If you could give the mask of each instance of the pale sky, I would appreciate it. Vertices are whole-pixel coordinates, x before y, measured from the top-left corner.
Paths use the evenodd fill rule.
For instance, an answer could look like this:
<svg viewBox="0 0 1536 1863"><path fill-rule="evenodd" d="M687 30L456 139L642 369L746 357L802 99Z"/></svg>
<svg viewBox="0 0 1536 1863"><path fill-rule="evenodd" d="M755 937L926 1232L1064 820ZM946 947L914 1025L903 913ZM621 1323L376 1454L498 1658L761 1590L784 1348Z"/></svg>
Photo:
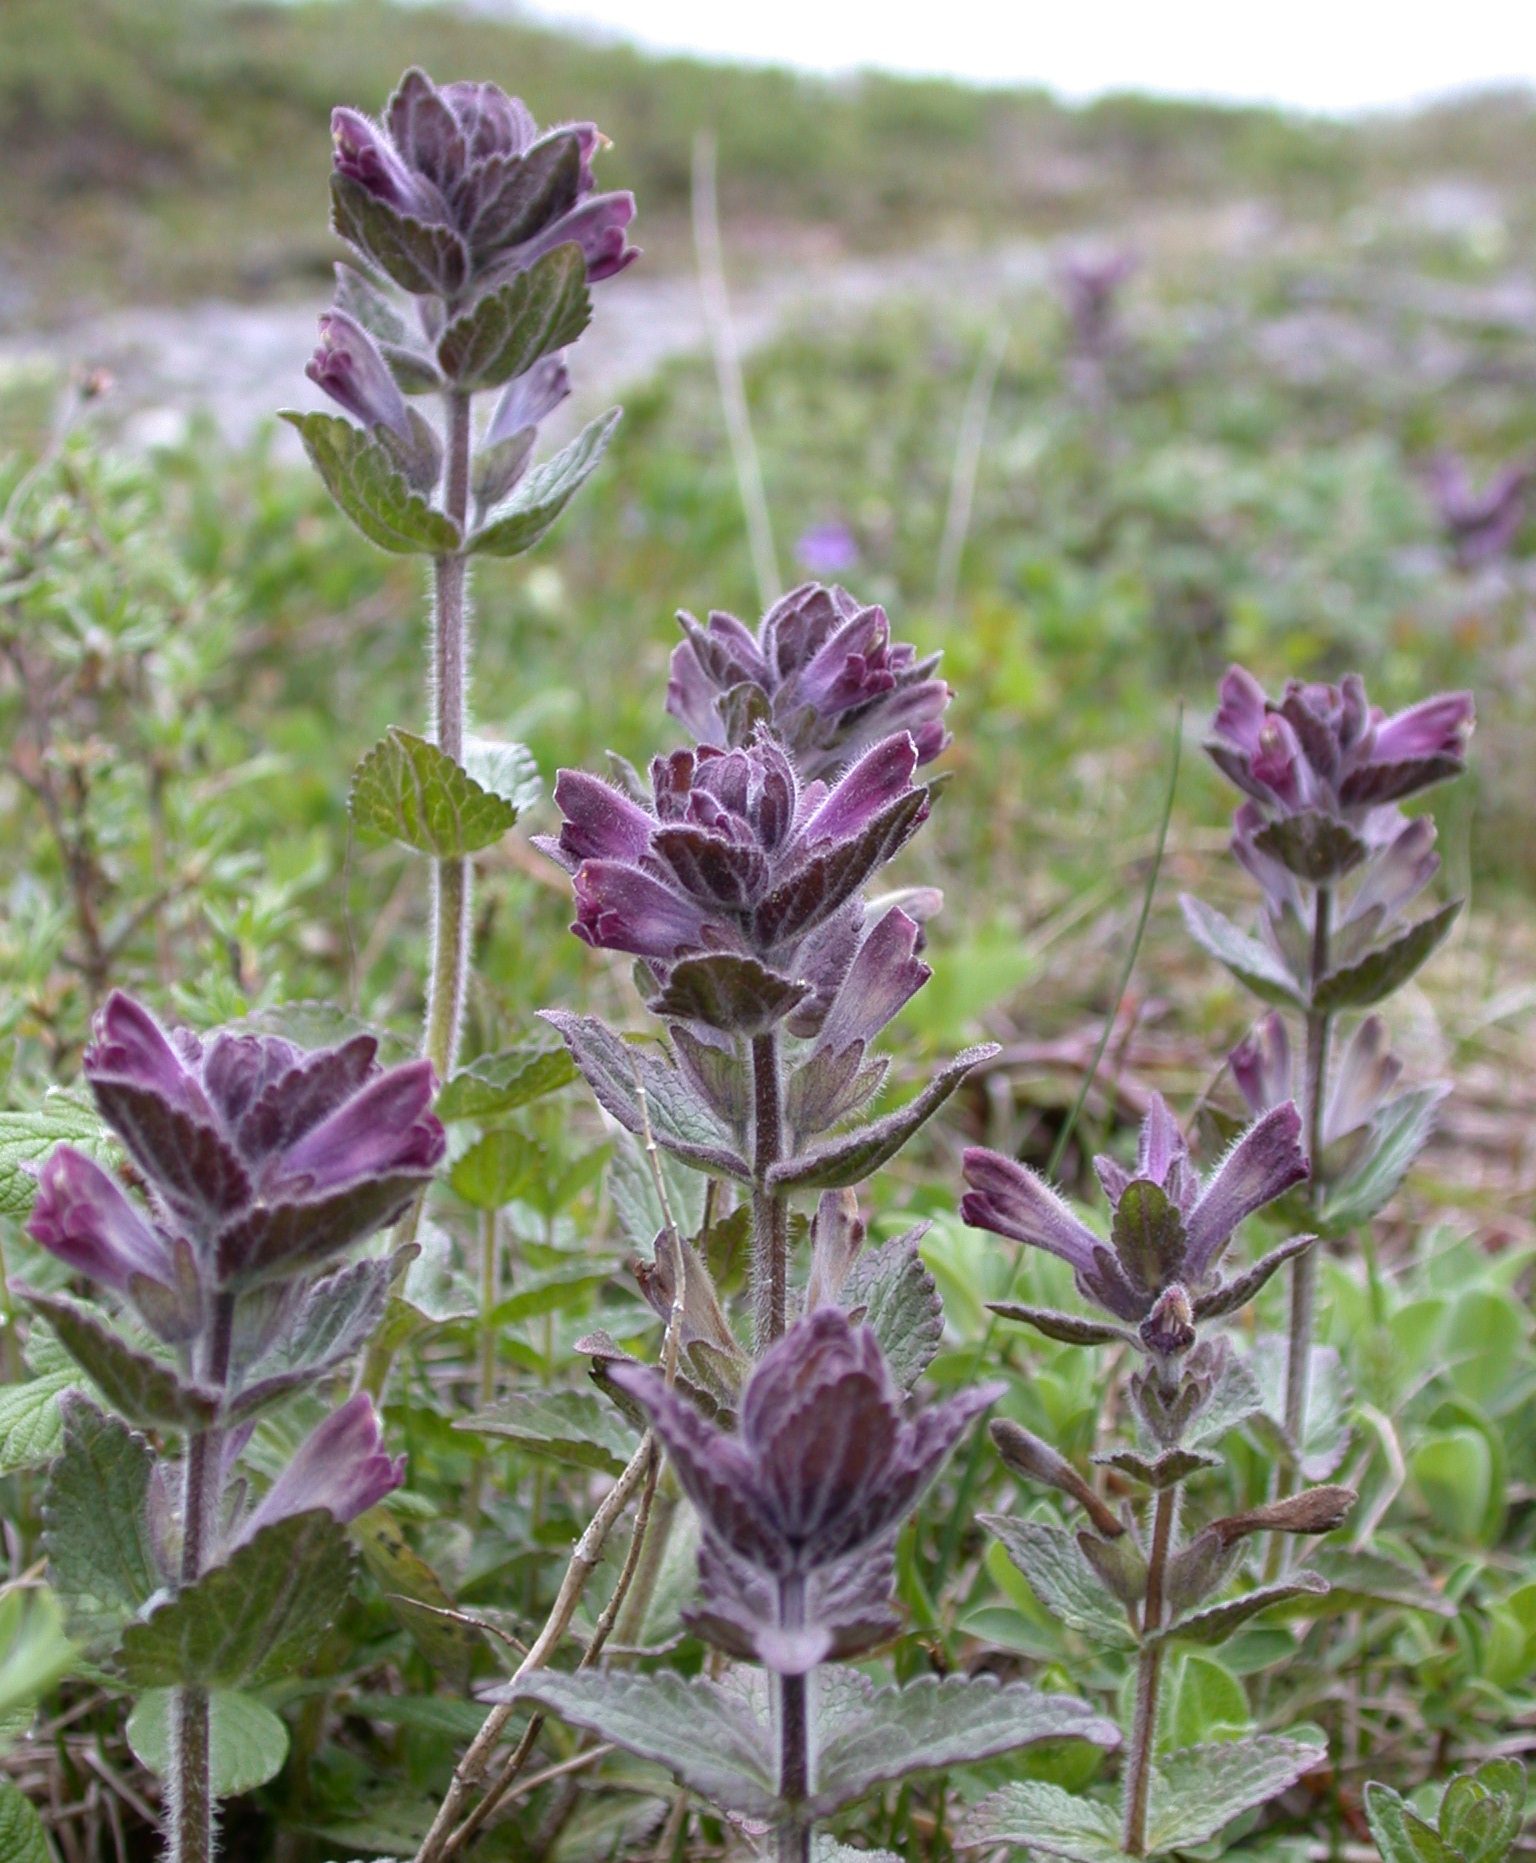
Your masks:
<svg viewBox="0 0 1536 1863"><path fill-rule="evenodd" d="M1399 106L1465 88L1515 82L1536 85L1536 0L1206 0L935 0L875 5L866 0L528 0L526 11L553 22L589 24L657 48L839 71L870 65L903 72L938 73L997 83L1039 83L1073 100L1120 89L1278 103L1326 112Z"/></svg>

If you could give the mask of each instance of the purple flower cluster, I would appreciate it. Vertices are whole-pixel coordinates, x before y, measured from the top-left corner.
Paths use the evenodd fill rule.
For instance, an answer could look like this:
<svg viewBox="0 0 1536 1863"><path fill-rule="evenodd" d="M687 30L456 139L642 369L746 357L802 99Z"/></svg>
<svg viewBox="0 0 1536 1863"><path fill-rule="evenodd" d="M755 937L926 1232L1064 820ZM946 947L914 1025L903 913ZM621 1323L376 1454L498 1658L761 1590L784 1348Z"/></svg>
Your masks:
<svg viewBox="0 0 1536 1863"><path fill-rule="evenodd" d="M539 844L574 876L576 934L589 944L645 958L660 983L682 987L676 973L688 960L747 959L751 970L714 964L713 974L737 978L713 1013L701 990L688 1018L738 1032L760 1017L769 1024L798 1012L802 1025L820 1020L840 985L857 972L845 1017L862 1028L869 1022L868 1003L910 982L917 927L903 915L886 917L880 937L864 936L864 912L856 895L875 870L894 855L927 816L928 792L912 782L919 751L910 735L898 733L863 754L834 785L802 781L790 756L761 726L744 748L680 750L652 762L650 796L643 801L589 774L561 771L554 795L566 819L558 837Z"/></svg>
<svg viewBox="0 0 1536 1863"><path fill-rule="evenodd" d="M490 83L453 83L439 87L420 69L407 72L388 103L382 125L347 107L333 111L333 199L338 229L407 292L455 300L471 286L515 276L562 243L580 246L591 282L612 276L637 256L624 237L635 208L628 193L596 194L591 164L603 138L593 123L577 123L541 133L524 104Z"/></svg>
<svg viewBox="0 0 1536 1863"><path fill-rule="evenodd" d="M906 1418L902 1393L891 1377L873 1333L836 1307L819 1308L795 1324L765 1354L745 1387L735 1436L708 1422L652 1369L624 1362L608 1368L611 1379L649 1415L702 1522L699 1601L687 1616L695 1628L716 1646L785 1675L802 1675L821 1662L857 1656L890 1638L899 1627L890 1607L894 1537L969 1423L1003 1393L1001 1384L974 1388Z"/></svg>
<svg viewBox="0 0 1536 1863"><path fill-rule="evenodd" d="M1470 571L1506 556L1526 520L1531 480L1536 470L1529 461L1512 461L1497 469L1481 487L1474 487L1466 460L1454 454L1441 452L1428 461L1424 475L1428 493L1459 566Z"/></svg>
<svg viewBox="0 0 1536 1863"><path fill-rule="evenodd" d="M1278 1251L1232 1281L1221 1281L1214 1270L1240 1223L1307 1176L1299 1114L1289 1101L1267 1112L1239 1138L1204 1183L1192 1167L1187 1142L1159 1096L1142 1126L1135 1169L1128 1170L1107 1156L1094 1163L1113 1215L1108 1242L1088 1228L1038 1174L1015 1161L987 1149L971 1148L963 1156L967 1190L961 1210L967 1223L1036 1247L1070 1264L1080 1293L1117 1320L1138 1325L1142 1344L1157 1354L1186 1349L1194 1340L1193 1323L1228 1311L1252 1296L1291 1250Z"/></svg>
<svg viewBox="0 0 1536 1863"><path fill-rule="evenodd" d="M115 992L102 1011L83 1067L100 1111L147 1182L152 1201L141 1210L95 1162L67 1145L56 1149L44 1167L28 1232L71 1266L132 1298L150 1327L171 1342L187 1340L203 1328L211 1295L305 1273L393 1220L427 1181L445 1149L444 1129L429 1110L435 1086L426 1062L379 1070L371 1036L309 1054L279 1037L226 1032L205 1041L182 1029L168 1036L141 1005Z"/></svg>
<svg viewBox="0 0 1536 1863"><path fill-rule="evenodd" d="M942 719L951 691L936 672L940 655L920 656L911 644L892 642L884 608L858 603L844 588L807 583L785 595L768 613L755 634L731 614L714 611L705 626L686 612L679 617L685 638L673 652L667 709L703 744L730 746L747 744L759 726L767 725L806 781L829 777L859 751L896 732L910 733L921 765L937 757L949 741Z"/></svg>

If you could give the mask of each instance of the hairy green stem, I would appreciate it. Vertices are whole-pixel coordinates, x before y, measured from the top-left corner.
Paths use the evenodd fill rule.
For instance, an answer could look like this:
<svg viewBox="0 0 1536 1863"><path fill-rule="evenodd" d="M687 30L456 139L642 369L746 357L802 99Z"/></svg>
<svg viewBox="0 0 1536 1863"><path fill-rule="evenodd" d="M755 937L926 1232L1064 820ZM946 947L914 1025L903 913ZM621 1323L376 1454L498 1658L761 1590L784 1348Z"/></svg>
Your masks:
<svg viewBox="0 0 1536 1863"><path fill-rule="evenodd" d="M1291 1304L1286 1367L1285 1422L1287 1433L1299 1453L1307 1418L1318 1265L1316 1247L1302 1254L1292 1266ZM1306 1018L1303 1115L1308 1160L1311 1172L1307 1193L1314 1210L1320 1208L1327 1189L1321 1169L1322 1145L1331 1014L1312 1008ZM1328 887L1317 888L1310 962L1310 993L1314 994L1328 967L1332 895Z"/></svg>
<svg viewBox="0 0 1536 1863"><path fill-rule="evenodd" d="M1179 1489L1174 1485L1160 1490L1156 1501L1141 1630L1142 1641L1137 1677L1133 1725L1127 1767L1122 1848L1133 1858L1146 1855L1146 1826L1151 1775L1155 1751L1164 1644L1147 1640L1162 1626L1164 1610L1164 1584L1178 1506Z"/></svg>
<svg viewBox="0 0 1536 1863"><path fill-rule="evenodd" d="M782 1158L784 1142L780 1053L777 1033L772 1031L755 1037L751 1045L753 1089L752 1293L756 1327L756 1350L759 1357L785 1330L787 1307L788 1245L788 1206L784 1196L769 1187L769 1169Z"/></svg>
<svg viewBox="0 0 1536 1863"><path fill-rule="evenodd" d="M211 1863L215 1853L216 1808L212 1791L210 1697L205 1688L183 1687L175 1691L172 1722L172 1770L166 1863ZM183 1469L183 1528L179 1580L184 1590L200 1579L217 1536L220 1498L221 1434L211 1428L188 1436ZM227 1381L233 1332L234 1296L216 1296L203 1373L211 1389L222 1389Z"/></svg>
<svg viewBox="0 0 1536 1863"><path fill-rule="evenodd" d="M435 862L432 901L432 944L424 1049L440 1080L447 1080L455 1061L467 988L472 874L467 857L457 856ZM460 551L434 559L432 670L433 734L437 746L456 761L462 761L468 706L468 555ZM454 392L447 397L448 417L445 512L462 530L467 522L472 432L471 398Z"/></svg>

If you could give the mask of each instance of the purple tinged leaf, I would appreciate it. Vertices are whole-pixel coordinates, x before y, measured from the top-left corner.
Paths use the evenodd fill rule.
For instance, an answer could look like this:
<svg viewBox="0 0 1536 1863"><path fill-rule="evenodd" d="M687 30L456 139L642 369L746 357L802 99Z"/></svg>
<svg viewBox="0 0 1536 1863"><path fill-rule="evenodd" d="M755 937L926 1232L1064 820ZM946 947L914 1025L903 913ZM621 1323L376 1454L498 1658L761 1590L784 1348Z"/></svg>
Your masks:
<svg viewBox="0 0 1536 1863"><path fill-rule="evenodd" d="M666 962L697 951L705 939L706 921L700 909L676 891L637 868L610 858L583 861L573 879L578 914L572 929L585 942L597 948L615 949Z"/></svg>
<svg viewBox="0 0 1536 1863"><path fill-rule="evenodd" d="M369 429L382 426L408 445L415 444L406 403L390 369L371 336L353 317L334 309L319 317L320 342L305 371L310 380Z"/></svg>
<svg viewBox="0 0 1536 1863"><path fill-rule="evenodd" d="M392 1458L383 1450L380 1419L368 1394L360 1391L310 1433L260 1502L238 1527L228 1551L279 1520L323 1508L344 1524L377 1504L404 1482L406 1457Z"/></svg>
<svg viewBox="0 0 1536 1863"><path fill-rule="evenodd" d="M1309 1175L1302 1144L1301 1119L1294 1104L1288 1103L1266 1114L1238 1138L1206 1185L1187 1220L1188 1272L1193 1284L1200 1285L1242 1220Z"/></svg>
<svg viewBox="0 0 1536 1863"><path fill-rule="evenodd" d="M907 792L917 765L917 748L909 733L898 733L864 754L839 781L803 827L806 842L840 841L859 834L889 805Z"/></svg>
<svg viewBox="0 0 1536 1863"><path fill-rule="evenodd" d="M281 1172L272 1185L274 1191L324 1194L367 1178L396 1176L403 1173L426 1176L442 1158L446 1145L444 1130L429 1110L437 1083L430 1063L424 1060L403 1064L376 1077L337 1111L283 1153Z"/></svg>
<svg viewBox="0 0 1536 1863"><path fill-rule="evenodd" d="M1236 1084L1251 1112L1257 1117L1294 1096L1292 1051L1284 1018L1273 1010L1230 1052L1228 1064Z"/></svg>

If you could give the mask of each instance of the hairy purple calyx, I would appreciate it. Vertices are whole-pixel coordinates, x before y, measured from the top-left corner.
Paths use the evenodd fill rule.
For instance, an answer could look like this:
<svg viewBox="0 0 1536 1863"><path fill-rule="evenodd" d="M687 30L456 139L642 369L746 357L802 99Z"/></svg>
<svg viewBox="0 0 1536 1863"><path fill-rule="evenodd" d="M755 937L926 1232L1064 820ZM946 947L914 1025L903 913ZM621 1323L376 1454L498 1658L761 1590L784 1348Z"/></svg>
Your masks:
<svg viewBox="0 0 1536 1863"><path fill-rule="evenodd" d="M802 1675L820 1662L862 1655L899 1628L891 1609L894 1537L970 1421L1001 1395L1001 1385L985 1385L906 1417L903 1395L889 1374L873 1332L836 1307L821 1307L792 1326L762 1358L742 1393L739 1433L730 1436L706 1420L652 1369L623 1362L609 1369L611 1379L648 1413L701 1520L700 1594L688 1620L704 1638L731 1654L756 1660L783 1675Z"/></svg>
<svg viewBox="0 0 1536 1863"><path fill-rule="evenodd" d="M203 1040L183 1029L167 1034L141 1004L114 992L99 1015L83 1068L102 1116L121 1141L149 1190L148 1204L138 1207L91 1160L64 1146L44 1166L29 1233L84 1274L131 1297L160 1336L180 1340L198 1331L209 1295L302 1275L396 1218L431 1176L445 1149L444 1130L430 1109L435 1083L426 1062L380 1070L372 1037L360 1036L329 1049L306 1051L279 1037L227 1032Z"/></svg>
<svg viewBox="0 0 1536 1863"><path fill-rule="evenodd" d="M1157 1358L1183 1353L1193 1341L1193 1324L1252 1296L1290 1251L1281 1249L1229 1283L1221 1280L1216 1267L1241 1221L1307 1177L1299 1114L1290 1101L1265 1114L1236 1141L1218 1167L1203 1182L1192 1166L1185 1138L1159 1096L1143 1125L1134 1170L1102 1156L1094 1164L1112 1211L1109 1241L1095 1234L1037 1173L995 1152L975 1147L965 1153L964 1219L970 1224L1032 1245L1069 1262L1082 1295L1117 1319L1139 1327L1142 1346Z"/></svg>
<svg viewBox="0 0 1536 1863"><path fill-rule="evenodd" d="M755 633L730 613L712 612L706 626L685 612L679 618L685 637L673 652L667 708L701 743L726 747L748 744L759 724L767 724L807 781L830 777L872 744L899 731L912 735L919 765L935 758L950 741L942 720L952 692L936 672L939 654L920 657L912 644L892 642L885 609L857 602L844 588L808 583L786 594L768 613Z"/></svg>

